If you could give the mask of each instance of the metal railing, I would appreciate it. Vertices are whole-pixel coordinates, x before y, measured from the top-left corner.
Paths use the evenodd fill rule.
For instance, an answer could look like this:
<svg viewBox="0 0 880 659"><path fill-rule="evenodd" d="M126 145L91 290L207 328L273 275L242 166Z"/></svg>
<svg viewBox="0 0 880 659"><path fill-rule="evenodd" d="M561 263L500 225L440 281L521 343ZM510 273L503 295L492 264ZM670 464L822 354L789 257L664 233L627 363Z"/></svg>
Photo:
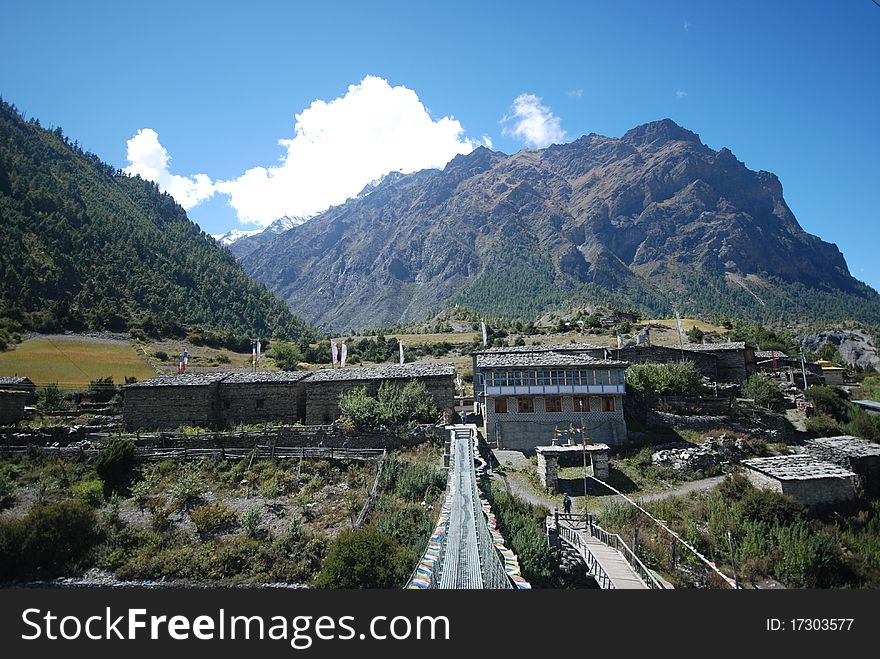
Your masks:
<svg viewBox="0 0 880 659"><path fill-rule="evenodd" d="M596 524L591 522L588 526L589 532L591 536L599 540L605 544L617 550L627 561L642 581L651 589L664 589L664 587L654 575L644 564L635 553L623 540L618 534L608 532Z"/></svg>
<svg viewBox="0 0 880 659"><path fill-rule="evenodd" d="M577 549L584 559L588 572L592 574L602 589L614 589L615 585L604 569L586 545L581 532L575 530L561 524L558 529L559 537L567 542Z"/></svg>
<svg viewBox="0 0 880 659"><path fill-rule="evenodd" d="M211 457L225 459L241 459L253 456L257 459L283 459L290 458L313 459L374 460L382 457L385 449L357 449L326 447L280 447L272 445L259 445L254 447L206 448L169 448L135 447L135 458L144 461L153 461L169 459L195 459ZM62 457L96 457L100 451L96 448L85 448L79 445L59 446L0 446L0 454L25 454L35 452Z"/></svg>

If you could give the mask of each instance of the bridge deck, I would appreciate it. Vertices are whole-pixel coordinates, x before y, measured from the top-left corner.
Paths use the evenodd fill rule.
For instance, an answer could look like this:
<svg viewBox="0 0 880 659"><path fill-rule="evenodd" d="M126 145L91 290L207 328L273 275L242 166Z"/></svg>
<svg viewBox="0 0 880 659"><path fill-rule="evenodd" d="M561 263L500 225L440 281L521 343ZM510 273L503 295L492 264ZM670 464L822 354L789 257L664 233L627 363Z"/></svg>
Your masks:
<svg viewBox="0 0 880 659"><path fill-rule="evenodd" d="M452 450L452 478L450 485L454 484L457 491L454 505L450 514L446 549L441 570L439 587L446 589L479 589L484 587L478 546L476 526L477 522L476 515L477 506L474 497L474 483L473 459L470 432L464 429L455 429Z"/></svg>
<svg viewBox="0 0 880 659"><path fill-rule="evenodd" d="M608 545L584 530L574 528L569 524L560 520L559 537L576 549L584 559L589 571L596 577L598 583L601 588L628 589L648 589L649 587L638 574L620 551Z"/></svg>

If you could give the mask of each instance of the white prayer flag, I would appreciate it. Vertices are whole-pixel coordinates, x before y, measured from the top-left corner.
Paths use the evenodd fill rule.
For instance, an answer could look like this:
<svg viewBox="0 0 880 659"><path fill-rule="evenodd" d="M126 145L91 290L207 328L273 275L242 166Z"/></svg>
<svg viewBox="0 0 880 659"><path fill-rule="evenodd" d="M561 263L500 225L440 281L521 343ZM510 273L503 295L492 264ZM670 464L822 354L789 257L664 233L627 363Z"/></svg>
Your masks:
<svg viewBox="0 0 880 659"><path fill-rule="evenodd" d="M347 356L347 346L344 342L341 346L341 352L340 367L344 369Z"/></svg>
<svg viewBox="0 0 880 659"><path fill-rule="evenodd" d="M404 350L403 345L401 340L398 340L399 344L399 361L400 365L404 365Z"/></svg>
<svg viewBox="0 0 880 659"><path fill-rule="evenodd" d="M481 322L482 340L484 347L487 346L487 332L485 323L482 319Z"/></svg>
<svg viewBox="0 0 880 659"><path fill-rule="evenodd" d="M337 363L337 358L338 352L337 345L335 341L331 340L331 350L332 366L335 367Z"/></svg>

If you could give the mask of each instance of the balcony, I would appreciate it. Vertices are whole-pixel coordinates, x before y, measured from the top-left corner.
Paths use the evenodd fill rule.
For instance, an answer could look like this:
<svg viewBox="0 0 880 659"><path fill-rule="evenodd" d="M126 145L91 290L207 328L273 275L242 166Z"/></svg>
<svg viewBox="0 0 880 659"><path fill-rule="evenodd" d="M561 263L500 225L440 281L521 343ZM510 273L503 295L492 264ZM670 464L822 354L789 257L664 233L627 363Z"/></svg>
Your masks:
<svg viewBox="0 0 880 659"><path fill-rule="evenodd" d="M484 386L486 397L507 396L521 396L526 395L543 396L566 395L625 395L625 384L578 385L558 384L546 385L524 385L502 386Z"/></svg>

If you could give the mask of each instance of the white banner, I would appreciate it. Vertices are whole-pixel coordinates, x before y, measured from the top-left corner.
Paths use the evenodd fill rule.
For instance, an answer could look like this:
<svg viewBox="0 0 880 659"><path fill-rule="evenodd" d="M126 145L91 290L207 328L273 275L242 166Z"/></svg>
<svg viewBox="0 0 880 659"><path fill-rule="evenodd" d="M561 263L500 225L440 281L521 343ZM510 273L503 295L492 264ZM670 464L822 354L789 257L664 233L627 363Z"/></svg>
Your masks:
<svg viewBox="0 0 880 659"><path fill-rule="evenodd" d="M337 363L337 358L338 352L337 345L335 341L331 340L331 350L332 366L335 367Z"/></svg>
<svg viewBox="0 0 880 659"><path fill-rule="evenodd" d="M487 347L487 332L485 322L481 320L482 341L485 348L486 345Z"/></svg>
<svg viewBox="0 0 880 659"><path fill-rule="evenodd" d="M261 355L261 342L262 341L258 340L256 346L256 362L259 363Z"/></svg>
<svg viewBox="0 0 880 659"><path fill-rule="evenodd" d="M404 350L403 346L402 341L398 340L399 342L399 361L400 365L404 365Z"/></svg>
<svg viewBox="0 0 880 659"><path fill-rule="evenodd" d="M341 346L341 352L340 367L344 369L346 361L347 355L347 346L344 342Z"/></svg>

